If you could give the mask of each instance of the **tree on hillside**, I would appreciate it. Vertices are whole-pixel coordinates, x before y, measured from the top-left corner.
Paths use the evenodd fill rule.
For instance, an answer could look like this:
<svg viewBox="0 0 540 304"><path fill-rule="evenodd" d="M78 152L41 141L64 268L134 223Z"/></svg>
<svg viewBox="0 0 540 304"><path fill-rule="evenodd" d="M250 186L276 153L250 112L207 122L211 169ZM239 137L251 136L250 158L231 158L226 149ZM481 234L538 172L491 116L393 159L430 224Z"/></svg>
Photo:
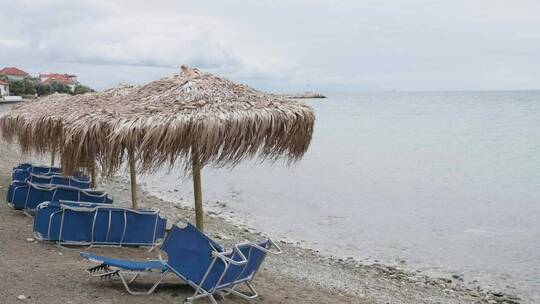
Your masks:
<svg viewBox="0 0 540 304"><path fill-rule="evenodd" d="M20 96L24 95L25 92L23 91L25 90L23 81L9 81L9 85L10 93L11 95Z"/></svg>
<svg viewBox="0 0 540 304"><path fill-rule="evenodd" d="M55 81L50 84L52 93L57 92L55 93L60 93L71 94L72 92L70 87L69 86L59 82L58 82Z"/></svg>
<svg viewBox="0 0 540 304"><path fill-rule="evenodd" d="M31 78L20 81L10 80L9 79L9 83L11 95L19 96L32 95L36 95L43 96L55 93L62 93L75 95L87 93L91 92L95 92L92 88L79 84L75 85L73 91L70 86L60 82L54 81L49 83L45 83L41 82L36 78Z"/></svg>
<svg viewBox="0 0 540 304"><path fill-rule="evenodd" d="M87 86L82 85L78 84L79 85L76 85L74 90L73 93L74 95L95 92L94 90Z"/></svg>
<svg viewBox="0 0 540 304"><path fill-rule="evenodd" d="M30 79L24 79L26 80L19 81L13 80L9 80L10 92L11 95L19 96L30 95L35 95L37 92L36 87L37 83L34 80Z"/></svg>
<svg viewBox="0 0 540 304"><path fill-rule="evenodd" d="M37 83L36 86L37 95L42 96L48 95L54 93L52 90L52 88L50 85L41 83Z"/></svg>
<svg viewBox="0 0 540 304"><path fill-rule="evenodd" d="M32 80L23 80L24 92L23 96L24 95L34 95L37 93L36 88L36 84L38 83Z"/></svg>

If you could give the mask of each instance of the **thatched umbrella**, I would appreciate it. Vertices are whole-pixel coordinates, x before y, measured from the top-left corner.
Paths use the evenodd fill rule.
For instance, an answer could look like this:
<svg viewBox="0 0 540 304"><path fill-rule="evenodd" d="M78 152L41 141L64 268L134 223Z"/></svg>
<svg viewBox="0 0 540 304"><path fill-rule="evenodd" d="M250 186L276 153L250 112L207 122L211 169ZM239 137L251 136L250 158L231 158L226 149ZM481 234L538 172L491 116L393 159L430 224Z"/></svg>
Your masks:
<svg viewBox="0 0 540 304"><path fill-rule="evenodd" d="M126 95L134 86L121 85L121 86L98 93L90 93L74 96L66 94L60 94L56 93L33 100L14 107L10 112L0 118L0 128L3 138L8 142L13 142L15 139L19 144L23 153L34 152L40 154L51 153L51 165L54 165L56 152L60 154L63 161L68 156L64 156L63 150L65 118L92 101L107 99L112 97ZM93 147L86 145L84 155L80 155L78 159L71 160L70 164L76 162L77 166L84 165L91 171L92 181L92 187L95 187L96 166L95 161L99 151Z"/></svg>
<svg viewBox="0 0 540 304"><path fill-rule="evenodd" d="M206 165L233 167L244 159L257 156L264 160L276 160L281 157L293 162L301 158L308 148L312 135L315 117L311 108L300 102L261 92L208 73L182 66L182 72L134 89L127 95L115 97L102 101L90 112L91 104L75 112L67 118L63 149L65 155L72 156L62 161L63 167L73 170L77 164L74 160L84 156L84 146L94 146L103 152L105 172L111 174L121 166L126 149L130 160L130 167L135 166L135 158L139 163L138 168L143 172L152 172L166 163L172 167L179 159L183 164L183 172L193 176L197 228L203 229L201 178L201 168Z"/></svg>
<svg viewBox="0 0 540 304"><path fill-rule="evenodd" d="M42 154L55 151L60 141L61 124L59 122L59 118L63 112L67 110L66 102L71 96L67 94L60 94L56 93L27 102L15 107L0 119L0 127L2 131L2 136L6 141L11 142L16 138L20 146L23 153L34 152Z"/></svg>
<svg viewBox="0 0 540 304"><path fill-rule="evenodd" d="M0 119L0 127L4 139L9 142L13 142L13 138L17 139L23 153L34 152L40 154L51 153L51 166L55 166L55 157L59 143L62 141L60 136L61 130L60 118L63 113L70 108L66 102L72 95L55 93L22 104L13 108L13 109Z"/></svg>

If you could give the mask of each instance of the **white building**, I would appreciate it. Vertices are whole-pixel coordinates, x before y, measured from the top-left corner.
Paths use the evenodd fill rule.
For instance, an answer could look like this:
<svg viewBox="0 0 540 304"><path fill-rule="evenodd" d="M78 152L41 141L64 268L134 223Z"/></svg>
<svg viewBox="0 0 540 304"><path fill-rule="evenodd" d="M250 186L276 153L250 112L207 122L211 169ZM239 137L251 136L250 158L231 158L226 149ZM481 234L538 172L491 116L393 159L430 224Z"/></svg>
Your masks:
<svg viewBox="0 0 540 304"><path fill-rule="evenodd" d="M9 83L5 81L0 80L0 97L9 96Z"/></svg>

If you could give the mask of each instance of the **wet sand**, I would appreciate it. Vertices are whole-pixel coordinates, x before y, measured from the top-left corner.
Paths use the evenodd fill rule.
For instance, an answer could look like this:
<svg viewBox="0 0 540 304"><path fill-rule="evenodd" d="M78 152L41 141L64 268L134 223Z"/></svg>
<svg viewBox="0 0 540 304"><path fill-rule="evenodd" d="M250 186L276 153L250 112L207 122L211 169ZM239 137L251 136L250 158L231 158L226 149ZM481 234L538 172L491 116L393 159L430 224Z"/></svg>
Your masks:
<svg viewBox="0 0 540 304"><path fill-rule="evenodd" d="M502 294L485 292L481 290L463 286L459 278L434 279L382 265L364 265L350 259L345 260L329 257L317 252L291 244L279 242L285 253L279 256L269 256L253 283L261 295L252 303L520 303L516 298ZM79 257L79 251L87 251L114 257L143 259L158 256L154 251L150 253L144 248L61 248L49 243L41 243L31 240L33 219L10 208L3 202L0 206L0 267L0 295L2 303L156 303L179 303L194 292L171 274L151 296L131 296L124 290L120 280L100 280L89 276L83 269L89 264ZM206 213L207 232L225 244L250 240L257 240L263 237L258 231L237 227L214 213ZM0 140L0 196L4 202L13 166L29 158L23 158L14 146L9 146ZM171 223L179 218L192 221L193 210L170 203L140 192L141 206L161 209ZM130 198L129 183L121 178L100 180L100 187L114 194L115 204L127 206ZM245 300L230 295L219 303L249 303ZM149 287L150 280L141 280L140 287ZM17 299L22 295L26 296L24 300ZM207 303L206 299L195 303Z"/></svg>

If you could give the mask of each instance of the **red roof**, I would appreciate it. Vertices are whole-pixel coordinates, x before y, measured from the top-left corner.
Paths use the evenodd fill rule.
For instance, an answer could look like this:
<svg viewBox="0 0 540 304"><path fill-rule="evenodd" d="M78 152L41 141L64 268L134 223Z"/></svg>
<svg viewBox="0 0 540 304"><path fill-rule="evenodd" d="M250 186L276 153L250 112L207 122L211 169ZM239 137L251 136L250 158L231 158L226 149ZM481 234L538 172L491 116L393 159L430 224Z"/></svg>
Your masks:
<svg viewBox="0 0 540 304"><path fill-rule="evenodd" d="M40 74L40 77L47 78L73 78L77 77L76 75L64 74L54 73L50 73L48 74Z"/></svg>
<svg viewBox="0 0 540 304"><path fill-rule="evenodd" d="M10 83L0 80L0 85L7 85Z"/></svg>
<svg viewBox="0 0 540 304"><path fill-rule="evenodd" d="M66 78L62 78L58 77L59 78L52 77L50 78L49 78L44 81L42 81L42 83L49 84L56 82L64 84L69 85L73 84L73 81L70 79Z"/></svg>
<svg viewBox="0 0 540 304"><path fill-rule="evenodd" d="M0 75L19 76L28 76L29 74L17 68L13 67L7 67L0 70Z"/></svg>
<svg viewBox="0 0 540 304"><path fill-rule="evenodd" d="M66 84L73 84L74 82L72 78L78 77L75 75L65 74L51 73L49 74L41 74L39 75L40 79L46 78L47 79L42 82L47 83L49 83L54 81Z"/></svg>

